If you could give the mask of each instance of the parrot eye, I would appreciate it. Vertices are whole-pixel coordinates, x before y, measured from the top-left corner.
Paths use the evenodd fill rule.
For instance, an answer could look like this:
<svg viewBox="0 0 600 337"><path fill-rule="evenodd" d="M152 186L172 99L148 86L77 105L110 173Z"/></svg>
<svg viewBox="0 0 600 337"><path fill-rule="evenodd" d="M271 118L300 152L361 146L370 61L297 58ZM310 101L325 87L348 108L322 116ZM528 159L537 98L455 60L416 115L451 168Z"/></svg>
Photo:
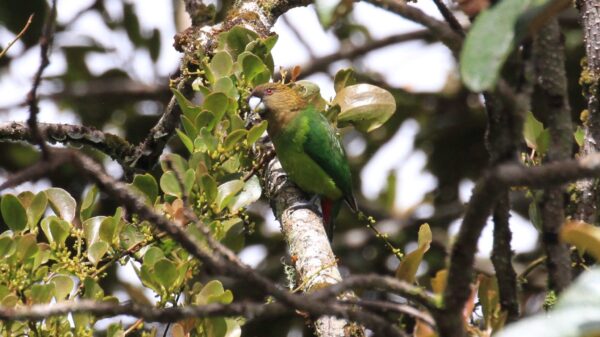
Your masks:
<svg viewBox="0 0 600 337"><path fill-rule="evenodd" d="M265 90L265 94L267 95L271 95L273 93L273 89L269 88Z"/></svg>

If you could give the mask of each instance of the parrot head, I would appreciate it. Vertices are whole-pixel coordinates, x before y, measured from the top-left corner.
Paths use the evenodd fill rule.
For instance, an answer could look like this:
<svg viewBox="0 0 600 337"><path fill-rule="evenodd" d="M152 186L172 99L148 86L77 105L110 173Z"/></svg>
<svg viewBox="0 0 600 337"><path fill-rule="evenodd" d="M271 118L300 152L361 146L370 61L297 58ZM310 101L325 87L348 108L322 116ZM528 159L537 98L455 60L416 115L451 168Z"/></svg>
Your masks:
<svg viewBox="0 0 600 337"><path fill-rule="evenodd" d="M249 98L255 97L259 99L263 105L262 109L258 108L258 113L262 118L266 118L269 124L269 133L275 132L275 133L286 126L288 122L298 115L302 109L306 107L308 103L299 92L286 84L278 83L265 83L255 87Z"/></svg>

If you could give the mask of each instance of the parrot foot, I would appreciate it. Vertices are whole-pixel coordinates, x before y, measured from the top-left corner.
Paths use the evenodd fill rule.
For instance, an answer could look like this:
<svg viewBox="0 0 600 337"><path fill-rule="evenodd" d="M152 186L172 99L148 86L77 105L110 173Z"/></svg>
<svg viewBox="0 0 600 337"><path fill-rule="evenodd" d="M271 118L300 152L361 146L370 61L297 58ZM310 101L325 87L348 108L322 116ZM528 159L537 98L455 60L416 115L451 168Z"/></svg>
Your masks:
<svg viewBox="0 0 600 337"><path fill-rule="evenodd" d="M322 213L319 206L318 205L317 200L318 202L319 197L318 195L314 195L311 199L305 202L298 202L288 208L290 210L294 211L300 209L305 209L307 208L311 210L317 214L317 215L322 216Z"/></svg>

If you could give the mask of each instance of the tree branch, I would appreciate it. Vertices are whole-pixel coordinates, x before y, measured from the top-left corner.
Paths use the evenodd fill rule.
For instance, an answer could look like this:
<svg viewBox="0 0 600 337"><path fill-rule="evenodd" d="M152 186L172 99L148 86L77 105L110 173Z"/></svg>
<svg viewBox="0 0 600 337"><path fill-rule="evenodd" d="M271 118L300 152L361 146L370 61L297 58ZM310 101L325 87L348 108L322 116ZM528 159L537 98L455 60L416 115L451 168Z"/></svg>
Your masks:
<svg viewBox="0 0 600 337"><path fill-rule="evenodd" d="M368 42L362 45L352 49L340 50L339 52L329 55L315 58L309 63L302 66L302 73L301 75L303 78L318 72L326 71L331 64L337 61L347 59L352 60L375 50L396 44L416 40L422 40L431 41L433 38L432 34L427 30L420 30L412 32L390 36L379 40Z"/></svg>
<svg viewBox="0 0 600 337"><path fill-rule="evenodd" d="M125 167L127 159L132 154L133 146L125 140L118 136L100 131L94 128L84 126L64 124L41 123L37 123L39 131L45 135L48 142L54 144L59 143L89 146L109 156ZM24 141L34 144L36 144L30 129L24 123L14 122L7 122L5 123L0 123L0 141Z"/></svg>
<svg viewBox="0 0 600 337"><path fill-rule="evenodd" d="M34 15L35 14L31 14L28 19L25 25L22 29L16 36L13 40L9 42L5 48L1 51L0 52L0 58L2 58L8 51L12 46L15 43L21 38L28 29L32 22Z"/></svg>
<svg viewBox="0 0 600 337"><path fill-rule="evenodd" d="M451 29L449 25L428 15L418 8L408 5L405 1L389 0L365 0L367 2L395 13L407 19L420 24L429 29L431 33L435 36L451 50L456 58L462 45L462 37Z"/></svg>
<svg viewBox="0 0 600 337"><path fill-rule="evenodd" d="M568 100L567 81L565 67L565 58L560 29L557 19L553 19L540 30L534 41L533 52L534 59L537 97L534 106L540 108L533 111L543 116L551 137L547 157L548 161L564 160L570 158L573 141L573 135L571 119L571 113ZM564 187L556 186L545 190L541 202L542 224L542 240L547 257L547 262L549 289L560 292L570 284L572 276L570 253L568 247L563 243L559 242L558 237L565 218L564 204L565 200Z"/></svg>
<svg viewBox="0 0 600 337"><path fill-rule="evenodd" d="M439 328L441 335L449 337L459 337L464 335L464 328L462 314L463 307L469 297L470 291L469 285L473 278L473 266L478 239L489 215L502 191L511 186L549 187L559 185L569 181L597 176L600 172L600 154L596 154L577 160L571 160L559 161L529 168L523 166L519 164L502 164L485 173L476 185L470 200L459 232L455 243L452 249L448 279L450 280L444 293L444 306L441 311L433 313Z"/></svg>
<svg viewBox="0 0 600 337"><path fill-rule="evenodd" d="M600 101L599 97L600 81L600 6L596 0L577 0L576 5L580 12L580 21L583 29L586 52L586 62L580 78L584 95L587 101L587 113L584 117L584 143L580 151L581 155L586 155L600 151ZM597 221L597 207L598 202L597 193L598 191L597 182L589 180L577 183L577 187L579 194L576 214L573 216L577 219L593 224Z"/></svg>
<svg viewBox="0 0 600 337"><path fill-rule="evenodd" d="M38 88L41 82L41 78L44 70L49 64L49 51L53 41L54 29L54 24L56 16L56 4L57 0L53 0L50 11L46 19L40 40L40 64L35 74L31 90L28 92L26 101L29 107L30 114L27 123L31 130L31 134L34 141L41 149L44 161L48 159L48 148L45 142L43 134L41 134L37 124L37 114L39 113L39 109L37 93Z"/></svg>
<svg viewBox="0 0 600 337"><path fill-rule="evenodd" d="M178 321L189 318L224 316L243 316L250 319L258 317L265 318L278 316L290 313L290 309L278 303L267 303L239 302L228 304L213 303L200 306L196 305L159 308L132 303L117 305L113 303L87 300L75 301L67 301L50 304L41 304L22 307L6 307L0 306L0 320L43 320L53 316L65 315L69 313L86 313L101 317L110 317L120 315L125 315L143 318L147 322L160 322L165 323Z"/></svg>
<svg viewBox="0 0 600 337"><path fill-rule="evenodd" d="M465 34L462 27L456 18L453 14L443 2L442 0L432 0L446 21L452 29L455 32L459 35L464 37L466 35Z"/></svg>

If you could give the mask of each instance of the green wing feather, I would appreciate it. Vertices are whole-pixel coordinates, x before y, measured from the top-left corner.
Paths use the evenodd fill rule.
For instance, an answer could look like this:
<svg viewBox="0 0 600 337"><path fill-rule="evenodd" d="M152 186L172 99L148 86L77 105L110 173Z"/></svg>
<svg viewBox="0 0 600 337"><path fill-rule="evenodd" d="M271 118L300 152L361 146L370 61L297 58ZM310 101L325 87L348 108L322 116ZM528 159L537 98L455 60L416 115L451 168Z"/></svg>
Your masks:
<svg viewBox="0 0 600 337"><path fill-rule="evenodd" d="M325 171L332 179L344 195L345 199L353 210L357 210L356 202L353 195L351 172L342 146L335 130L327 120L324 115L317 111L313 107L309 107L306 111L302 112L301 118L306 118L308 127L306 131L303 148L307 155Z"/></svg>

